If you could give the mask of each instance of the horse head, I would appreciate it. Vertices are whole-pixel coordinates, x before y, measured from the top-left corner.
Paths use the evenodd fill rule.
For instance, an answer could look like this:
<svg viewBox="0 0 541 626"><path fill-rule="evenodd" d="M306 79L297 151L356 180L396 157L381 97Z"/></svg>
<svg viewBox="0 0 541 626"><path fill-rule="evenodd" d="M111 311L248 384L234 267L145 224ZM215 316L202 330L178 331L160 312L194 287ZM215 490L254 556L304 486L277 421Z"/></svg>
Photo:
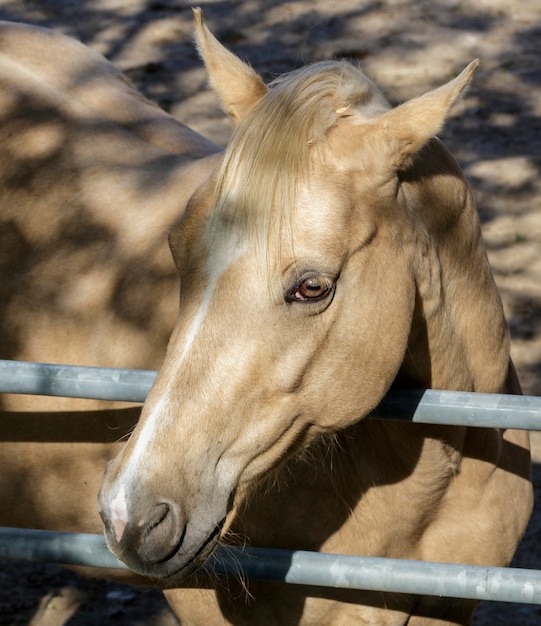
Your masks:
<svg viewBox="0 0 541 626"><path fill-rule="evenodd" d="M235 125L233 136L214 172L193 195L182 218L170 233L170 245L181 280L179 317L170 340L165 361L144 406L141 419L122 452L108 466L100 494L100 508L110 549L137 572L163 579L165 585L177 584L204 562L219 540L222 526L240 494L316 438L333 433L362 419L379 403L403 366L420 291L428 308L431 293L438 290L438 276L427 268L427 235L400 193L401 175L442 128L452 106L468 84L478 63L473 63L446 85L392 109L371 81L345 61L319 63L277 79L268 89L257 74L218 43L195 11L198 44L213 85Z"/></svg>

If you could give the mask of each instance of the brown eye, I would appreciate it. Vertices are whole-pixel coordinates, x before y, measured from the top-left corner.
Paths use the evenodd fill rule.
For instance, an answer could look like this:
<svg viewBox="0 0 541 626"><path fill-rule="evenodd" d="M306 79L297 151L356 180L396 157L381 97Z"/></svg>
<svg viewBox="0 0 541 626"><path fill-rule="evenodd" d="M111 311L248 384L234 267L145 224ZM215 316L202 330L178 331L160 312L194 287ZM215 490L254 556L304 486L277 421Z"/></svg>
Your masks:
<svg viewBox="0 0 541 626"><path fill-rule="evenodd" d="M322 299L333 291L333 282L329 277L317 274L304 275L291 291L290 290L285 299L289 302L314 302Z"/></svg>

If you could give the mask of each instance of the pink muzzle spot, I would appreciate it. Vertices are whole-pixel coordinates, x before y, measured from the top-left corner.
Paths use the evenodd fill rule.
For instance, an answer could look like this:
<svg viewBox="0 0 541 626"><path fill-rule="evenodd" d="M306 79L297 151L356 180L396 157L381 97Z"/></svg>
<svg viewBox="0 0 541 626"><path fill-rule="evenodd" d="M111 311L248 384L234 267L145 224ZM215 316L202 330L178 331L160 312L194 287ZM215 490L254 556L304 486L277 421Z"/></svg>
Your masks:
<svg viewBox="0 0 541 626"><path fill-rule="evenodd" d="M116 542L120 542L124 533L128 521L127 508L127 503L126 503L124 487L121 486L116 496L111 502L111 519L114 531Z"/></svg>
<svg viewBox="0 0 541 626"><path fill-rule="evenodd" d="M113 517L113 526L114 530L115 538L118 544L121 540L126 526L126 521L121 519L114 519Z"/></svg>

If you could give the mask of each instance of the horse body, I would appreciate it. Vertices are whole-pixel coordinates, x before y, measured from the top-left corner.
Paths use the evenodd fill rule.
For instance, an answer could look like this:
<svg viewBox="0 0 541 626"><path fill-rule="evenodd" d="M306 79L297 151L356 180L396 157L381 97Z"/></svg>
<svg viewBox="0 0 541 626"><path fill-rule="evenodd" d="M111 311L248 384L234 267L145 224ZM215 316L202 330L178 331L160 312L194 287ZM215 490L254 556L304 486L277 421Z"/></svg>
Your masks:
<svg viewBox="0 0 541 626"><path fill-rule="evenodd" d="M145 100L109 62L76 41L39 28L4 22L0 27L0 271L0 358L9 359L151 369L159 368L178 309L178 279L167 244L167 232L182 212L195 187L207 176L216 147ZM96 498L106 462L114 456L137 421L140 408L104 402L3 394L0 400L0 466L0 489L4 502L0 523L4 525L101 533L102 525L97 513Z"/></svg>
<svg viewBox="0 0 541 626"><path fill-rule="evenodd" d="M139 574L158 580L183 624L335 624L436 625L469 623L475 602L355 591L296 588L250 580L246 599L240 580L219 585L193 574L219 542L492 565L508 564L532 511L527 434L514 431L411 425L362 419L393 385L491 392L520 392L509 356L509 340L501 304L487 263L471 193L456 163L435 136L475 69L474 64L446 86L392 110L372 82L346 63L321 64L290 74L268 90L255 73L217 43L196 13L198 40L212 82L237 128L223 156L214 156L214 148L179 125L173 147L160 131L173 123L133 96L142 115L105 121L103 143L84 142L102 129L78 116L72 151L79 156L76 195L92 208L96 250L87 267L105 277L97 301L80 270L66 300L66 283L50 299L65 316L54 321L43 304L35 315L15 300L21 324L43 318L43 327L64 329L65 361L147 367L159 360L171 314L172 279L156 270L148 282L139 274L147 259L165 263L160 239L165 226L184 214L171 231L170 244L181 282L180 310L161 369L131 438L107 468L98 501L109 547ZM126 311L107 271L118 279L119 266L140 288L140 315L125 324ZM78 222L86 213L70 213L73 190L54 201L68 212L51 211L49 220ZM10 349L9 356L47 360L64 349L44 343L49 356ZM116 452L108 437L88 466L101 465ZM82 254L91 248L83 234L69 238L69 252ZM91 530L97 522L91 513L85 524L76 514L69 529ZM61 513L39 523L66 525ZM129 412L119 427L124 435L135 415ZM29 210L46 213L35 194ZM148 293L159 275L165 289ZM99 266L105 249L114 265ZM111 356L106 350L122 345L125 351ZM54 160L54 172L71 162ZM81 192L89 175L92 192ZM81 489L91 496L96 482Z"/></svg>
<svg viewBox="0 0 541 626"><path fill-rule="evenodd" d="M193 190L208 173L205 157L218 149L144 100L104 58L70 39L40 29L5 23L0 31L1 137L2 271L10 279L2 282L0 346L2 357L24 360L158 368L177 312L176 298L170 295L178 286L164 234L181 214ZM59 407L59 400L3 398L3 408ZM63 406L75 406L69 400Z"/></svg>

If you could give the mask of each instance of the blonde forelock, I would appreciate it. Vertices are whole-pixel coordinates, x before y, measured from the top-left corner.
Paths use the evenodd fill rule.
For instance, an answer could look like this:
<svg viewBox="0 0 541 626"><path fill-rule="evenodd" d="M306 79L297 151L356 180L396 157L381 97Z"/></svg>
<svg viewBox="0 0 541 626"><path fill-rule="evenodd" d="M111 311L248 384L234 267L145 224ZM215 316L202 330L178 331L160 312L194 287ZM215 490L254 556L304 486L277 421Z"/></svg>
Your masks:
<svg viewBox="0 0 541 626"><path fill-rule="evenodd" d="M271 84L268 92L253 108L236 128L227 147L216 187L213 228L222 231L230 225L247 237L255 238L262 250L268 250L271 245L278 245L290 226L298 189L310 175L314 152L321 148L328 132L340 116L350 113L352 109L361 110L372 102L385 102L377 88L356 68L345 62L321 62L281 76Z"/></svg>

